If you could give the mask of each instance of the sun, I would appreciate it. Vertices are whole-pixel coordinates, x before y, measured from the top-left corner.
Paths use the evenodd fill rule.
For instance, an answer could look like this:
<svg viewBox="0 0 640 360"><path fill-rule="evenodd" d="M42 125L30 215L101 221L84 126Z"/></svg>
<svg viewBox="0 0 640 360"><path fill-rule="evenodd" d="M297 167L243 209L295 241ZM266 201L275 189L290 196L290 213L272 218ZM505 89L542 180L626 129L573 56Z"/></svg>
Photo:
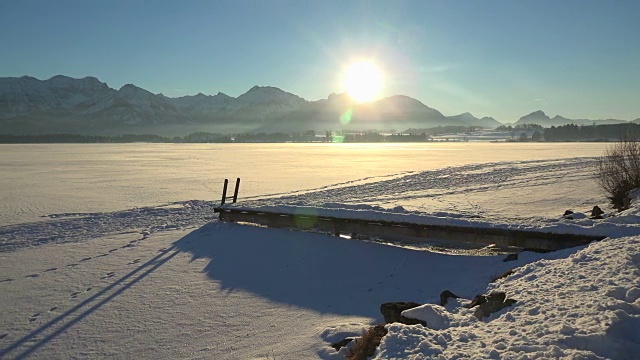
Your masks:
<svg viewBox="0 0 640 360"><path fill-rule="evenodd" d="M359 61L354 63L353 63L346 69L343 82L343 85L349 95L357 102L368 102L376 99L379 95L382 87L383 77L382 73L375 63L368 61Z"/></svg>

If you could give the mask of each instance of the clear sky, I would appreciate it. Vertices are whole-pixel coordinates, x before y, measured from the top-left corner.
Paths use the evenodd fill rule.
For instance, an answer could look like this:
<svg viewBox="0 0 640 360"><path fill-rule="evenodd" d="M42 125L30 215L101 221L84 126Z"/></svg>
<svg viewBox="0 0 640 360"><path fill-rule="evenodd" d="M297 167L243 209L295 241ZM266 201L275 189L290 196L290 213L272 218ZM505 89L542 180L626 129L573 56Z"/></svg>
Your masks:
<svg viewBox="0 0 640 360"><path fill-rule="evenodd" d="M447 115L469 111L477 116L492 116L503 122L514 122L522 115L541 109L551 116L558 114L571 118L614 118L630 120L640 117L640 1L543 0L521 1L420 1L242 0L231 1L47 0L0 0L0 77L29 75L43 80L59 74L75 77L94 76L116 89L127 83L170 96L224 93L237 97L254 85L275 86L310 100L326 98L331 92L344 92L340 73L350 63L359 59L373 60L385 73L381 97L400 94L413 97Z"/></svg>

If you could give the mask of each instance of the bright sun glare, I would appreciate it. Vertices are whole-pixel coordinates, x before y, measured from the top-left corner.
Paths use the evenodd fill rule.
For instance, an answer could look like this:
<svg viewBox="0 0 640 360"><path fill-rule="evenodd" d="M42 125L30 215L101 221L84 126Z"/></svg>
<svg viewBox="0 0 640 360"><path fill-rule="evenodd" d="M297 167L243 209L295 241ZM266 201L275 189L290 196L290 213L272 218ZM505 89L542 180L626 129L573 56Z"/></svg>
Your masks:
<svg viewBox="0 0 640 360"><path fill-rule="evenodd" d="M343 85L350 96L355 100L359 102L366 102L374 100L380 93L383 79L382 74L378 67L372 61L360 61L352 64L346 69Z"/></svg>

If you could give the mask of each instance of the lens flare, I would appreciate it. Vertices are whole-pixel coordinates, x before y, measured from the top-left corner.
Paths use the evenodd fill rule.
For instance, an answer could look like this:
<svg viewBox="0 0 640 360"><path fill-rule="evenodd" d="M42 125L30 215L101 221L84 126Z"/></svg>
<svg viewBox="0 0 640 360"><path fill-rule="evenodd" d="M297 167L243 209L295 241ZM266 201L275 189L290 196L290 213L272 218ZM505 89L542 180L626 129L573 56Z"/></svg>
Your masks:
<svg viewBox="0 0 640 360"><path fill-rule="evenodd" d="M294 222L296 226L303 228L310 228L314 227L317 221L317 210L313 209L301 209L296 211L294 217Z"/></svg>
<svg viewBox="0 0 640 360"><path fill-rule="evenodd" d="M346 125L350 123L352 118L353 110L352 108L348 108L340 117L340 121L342 125Z"/></svg>

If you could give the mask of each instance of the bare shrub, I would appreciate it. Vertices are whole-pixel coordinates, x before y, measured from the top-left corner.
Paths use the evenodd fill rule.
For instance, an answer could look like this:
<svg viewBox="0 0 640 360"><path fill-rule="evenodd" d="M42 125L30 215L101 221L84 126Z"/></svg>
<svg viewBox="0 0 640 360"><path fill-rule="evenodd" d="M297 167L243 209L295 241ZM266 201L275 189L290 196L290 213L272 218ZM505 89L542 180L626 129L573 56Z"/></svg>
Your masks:
<svg viewBox="0 0 640 360"><path fill-rule="evenodd" d="M367 360L367 358L374 355L376 349L380 343L382 338L388 333L384 325L375 325L365 332L361 338L356 340L355 345L351 348L349 350L345 357L349 360Z"/></svg>
<svg viewBox="0 0 640 360"><path fill-rule="evenodd" d="M620 211L628 208L628 197L630 192L635 189L640 188L640 142L634 137L628 135L623 137L620 141L606 151L604 155L597 160L595 179L597 183L606 195L613 207Z"/></svg>

